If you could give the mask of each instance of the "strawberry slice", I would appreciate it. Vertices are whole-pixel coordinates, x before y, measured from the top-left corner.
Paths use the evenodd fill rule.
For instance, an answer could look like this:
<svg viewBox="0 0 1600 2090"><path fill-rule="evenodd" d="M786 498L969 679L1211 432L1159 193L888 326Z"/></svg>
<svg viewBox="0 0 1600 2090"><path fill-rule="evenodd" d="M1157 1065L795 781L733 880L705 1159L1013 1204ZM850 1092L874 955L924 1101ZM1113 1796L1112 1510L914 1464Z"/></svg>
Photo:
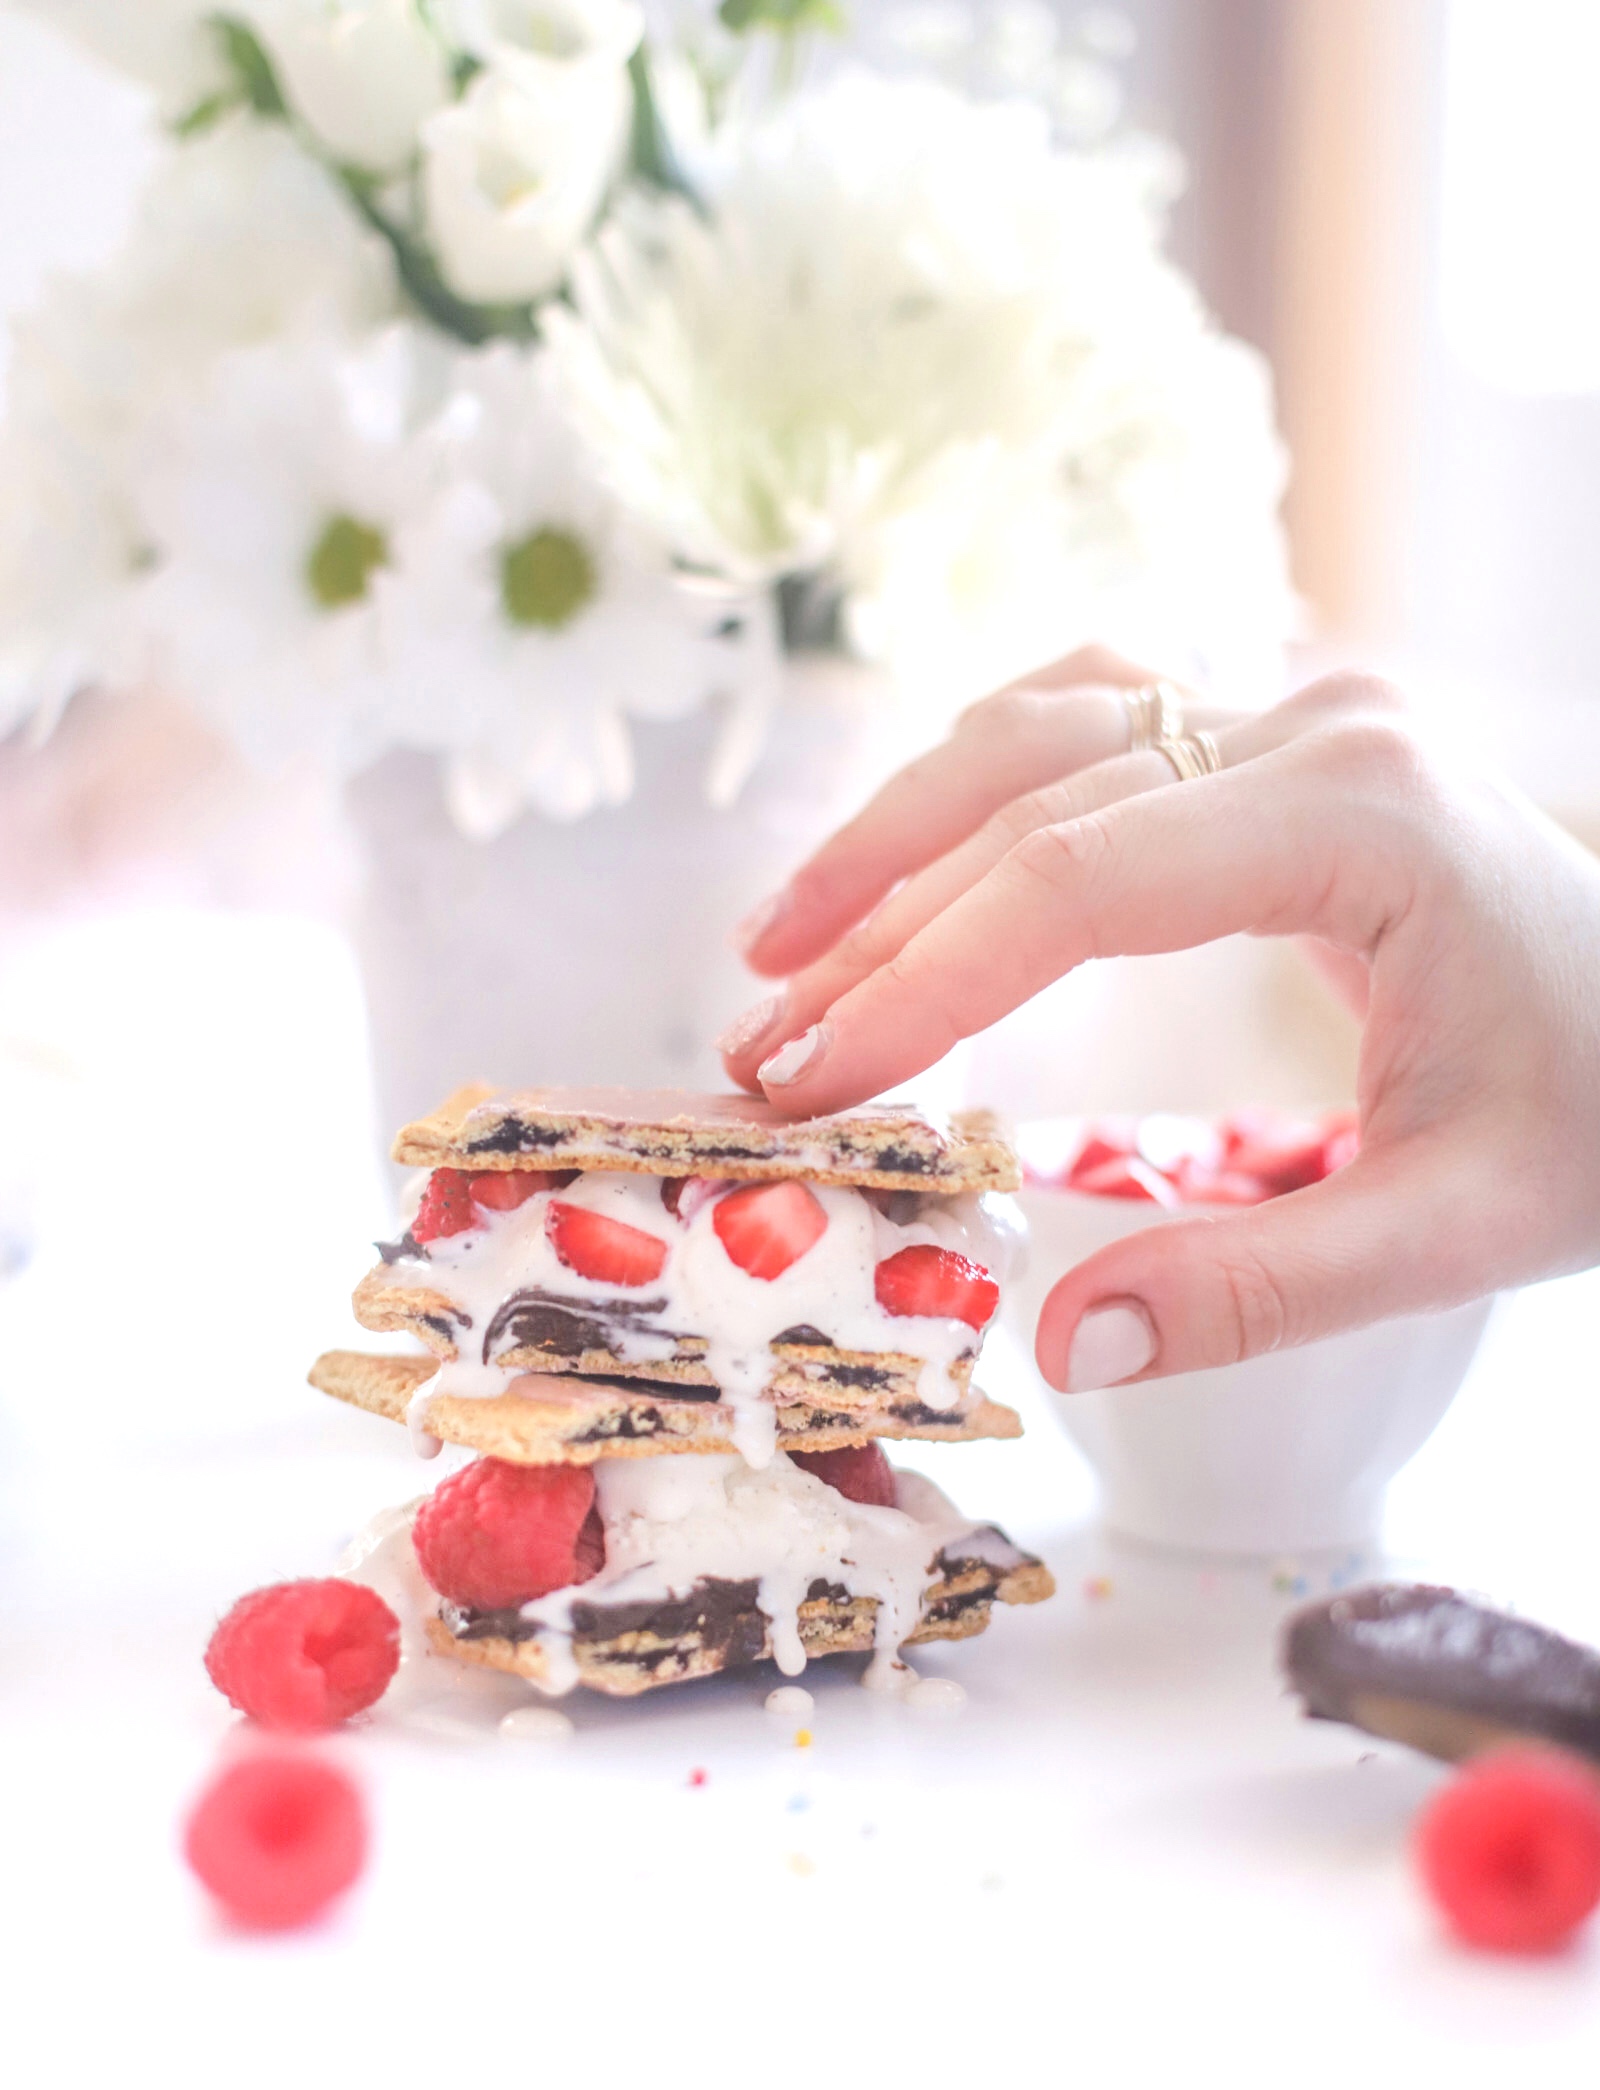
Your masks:
<svg viewBox="0 0 1600 2090"><path fill-rule="evenodd" d="M879 1304L889 1313L900 1316L958 1319L979 1330L986 1326L997 1308L1000 1289L985 1269L956 1252L921 1243L901 1250L878 1265L875 1274L875 1292Z"/></svg>
<svg viewBox="0 0 1600 2090"><path fill-rule="evenodd" d="M1135 1150L1132 1141L1125 1146L1103 1136L1098 1131L1087 1137L1067 1170L1065 1179L1068 1184L1075 1187L1081 1176L1116 1160L1131 1158Z"/></svg>
<svg viewBox="0 0 1600 2090"><path fill-rule="evenodd" d="M1165 1177L1146 1162L1136 1156L1114 1158L1081 1173L1075 1173L1068 1187L1083 1194L1149 1201L1169 1209L1176 1208L1181 1201L1177 1190Z"/></svg>
<svg viewBox="0 0 1600 2090"><path fill-rule="evenodd" d="M751 1276L764 1281L774 1281L814 1246L827 1229L827 1215L819 1200L804 1184L794 1181L751 1184L723 1198L714 1209L712 1225L731 1261Z"/></svg>
<svg viewBox="0 0 1600 2090"><path fill-rule="evenodd" d="M463 1171L441 1167L432 1173L409 1229L412 1238L420 1244L469 1230L478 1224L469 1187L469 1176Z"/></svg>
<svg viewBox="0 0 1600 2090"><path fill-rule="evenodd" d="M667 1244L652 1234L589 1209L563 1201L552 1201L546 1213L546 1230L559 1261L578 1274L597 1281L631 1287L646 1285L659 1277L667 1260Z"/></svg>
<svg viewBox="0 0 1600 2090"><path fill-rule="evenodd" d="M853 1502L891 1508L898 1506L895 1475L878 1443L873 1441L866 1444L819 1452L796 1452L791 1454L793 1463L816 1477Z"/></svg>
<svg viewBox="0 0 1600 2090"><path fill-rule="evenodd" d="M471 1198L479 1206L498 1211L509 1211L517 1208L539 1192L562 1187L573 1178L570 1172L527 1170L477 1172L468 1177Z"/></svg>

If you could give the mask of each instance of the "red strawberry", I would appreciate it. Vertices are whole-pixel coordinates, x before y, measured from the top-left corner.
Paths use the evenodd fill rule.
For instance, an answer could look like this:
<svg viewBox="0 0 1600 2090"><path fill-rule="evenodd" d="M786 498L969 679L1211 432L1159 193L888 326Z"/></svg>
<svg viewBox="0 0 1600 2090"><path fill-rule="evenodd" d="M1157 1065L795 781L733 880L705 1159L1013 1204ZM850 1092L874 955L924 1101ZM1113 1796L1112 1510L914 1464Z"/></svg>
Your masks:
<svg viewBox="0 0 1600 2090"><path fill-rule="evenodd" d="M419 1565L430 1584L448 1600L475 1609L505 1609L589 1578L604 1561L603 1537L588 1529L596 1497L590 1468L521 1465L482 1457L443 1482L417 1513L412 1538Z"/></svg>
<svg viewBox="0 0 1600 2090"><path fill-rule="evenodd" d="M826 1231L828 1220L821 1203L805 1185L793 1180L749 1185L723 1198L714 1209L712 1224L730 1260L752 1277L766 1281L775 1280L813 1247Z"/></svg>
<svg viewBox="0 0 1600 2090"><path fill-rule="evenodd" d="M587 1208L558 1200L549 1205L545 1228L560 1261L578 1274L592 1280L631 1287L646 1285L659 1277L667 1259L667 1244L652 1234Z"/></svg>
<svg viewBox="0 0 1600 2090"><path fill-rule="evenodd" d="M515 1209L539 1192L561 1187L571 1178L567 1172L529 1170L477 1172L468 1177L469 1192L475 1204L492 1210L507 1211Z"/></svg>
<svg viewBox="0 0 1600 2090"><path fill-rule="evenodd" d="M411 1237L420 1244L469 1230L478 1224L470 1188L471 1179L465 1171L441 1167L432 1173L410 1228Z"/></svg>
<svg viewBox="0 0 1600 2090"><path fill-rule="evenodd" d="M791 1454L793 1463L810 1473L853 1502L892 1508L897 1506L896 1477L880 1446L875 1441L862 1445L820 1452L798 1452Z"/></svg>
<svg viewBox="0 0 1600 2090"><path fill-rule="evenodd" d="M1114 1160L1129 1157L1137 1150L1131 1133L1125 1144L1118 1139L1115 1127L1102 1127L1088 1136L1065 1172L1065 1180L1074 1186L1080 1176ZM1104 1135L1109 1129L1113 1136L1109 1138Z"/></svg>
<svg viewBox="0 0 1600 2090"><path fill-rule="evenodd" d="M1176 1208L1180 1201L1176 1188L1147 1163L1136 1157L1115 1157L1085 1171L1074 1173L1069 1187L1083 1194L1149 1201L1167 1208Z"/></svg>
<svg viewBox="0 0 1600 2090"><path fill-rule="evenodd" d="M877 1302L893 1315L959 1319L981 1331L998 1308L999 1288L986 1270L957 1253L928 1245L915 1245L897 1252L878 1265L874 1276Z"/></svg>

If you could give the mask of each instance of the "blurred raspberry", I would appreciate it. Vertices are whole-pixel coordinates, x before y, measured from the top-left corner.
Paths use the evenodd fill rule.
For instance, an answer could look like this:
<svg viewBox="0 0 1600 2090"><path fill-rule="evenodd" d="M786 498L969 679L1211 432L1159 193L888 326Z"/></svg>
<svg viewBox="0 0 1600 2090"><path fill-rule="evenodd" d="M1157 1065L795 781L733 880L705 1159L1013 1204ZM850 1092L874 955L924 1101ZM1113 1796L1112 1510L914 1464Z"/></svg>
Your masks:
<svg viewBox="0 0 1600 2090"><path fill-rule="evenodd" d="M183 1846L188 1864L231 1917L243 1924L262 1929L288 1929L309 1921L356 1881L364 1866L368 1839L364 1805L357 1789L345 1772L300 1753L278 1752L254 1755L229 1765L205 1788L188 1819Z"/></svg>

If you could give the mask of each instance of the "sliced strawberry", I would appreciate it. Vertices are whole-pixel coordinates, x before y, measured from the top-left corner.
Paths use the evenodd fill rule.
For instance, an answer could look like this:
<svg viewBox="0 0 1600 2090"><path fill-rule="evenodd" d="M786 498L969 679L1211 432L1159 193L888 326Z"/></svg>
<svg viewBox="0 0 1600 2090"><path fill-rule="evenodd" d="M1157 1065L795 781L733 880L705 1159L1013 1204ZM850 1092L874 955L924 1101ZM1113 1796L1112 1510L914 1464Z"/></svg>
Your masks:
<svg viewBox="0 0 1600 2090"><path fill-rule="evenodd" d="M794 1181L751 1184L724 1197L714 1209L712 1225L731 1261L751 1276L766 1281L774 1280L811 1249L827 1230L827 1215L819 1200L804 1184Z"/></svg>
<svg viewBox="0 0 1600 2090"><path fill-rule="evenodd" d="M631 1287L649 1284L659 1277L667 1259L667 1244L652 1234L589 1209L563 1201L552 1201L546 1213L546 1231L559 1260L578 1274L597 1281Z"/></svg>
<svg viewBox="0 0 1600 2090"><path fill-rule="evenodd" d="M791 1454L793 1463L810 1473L853 1502L891 1508L898 1506L895 1474L878 1443L874 1441L863 1445L818 1452L798 1452Z"/></svg>
<svg viewBox="0 0 1600 2090"><path fill-rule="evenodd" d="M958 1319L981 1331L997 1309L1000 1289L985 1269L956 1252L924 1244L904 1248L876 1266L875 1291L878 1303L892 1315Z"/></svg>
<svg viewBox="0 0 1600 2090"><path fill-rule="evenodd" d="M540 1192L564 1186L572 1178L568 1172L528 1170L478 1172L468 1177L470 1192L474 1203L492 1210L507 1211L515 1209Z"/></svg>
<svg viewBox="0 0 1600 2090"><path fill-rule="evenodd" d="M1101 1130L1089 1134L1066 1170L1066 1181L1074 1186L1081 1176L1115 1160L1131 1157L1135 1151L1132 1137L1125 1146L1105 1137Z"/></svg>
<svg viewBox="0 0 1600 2090"><path fill-rule="evenodd" d="M478 1224L469 1187L470 1179L466 1172L442 1167L432 1172L409 1230L413 1239L420 1244L469 1230Z"/></svg>
<svg viewBox="0 0 1600 2090"><path fill-rule="evenodd" d="M1090 1170L1074 1174L1069 1187L1082 1194L1148 1201L1169 1209L1176 1208L1181 1201L1176 1187L1149 1164L1135 1156L1113 1158Z"/></svg>

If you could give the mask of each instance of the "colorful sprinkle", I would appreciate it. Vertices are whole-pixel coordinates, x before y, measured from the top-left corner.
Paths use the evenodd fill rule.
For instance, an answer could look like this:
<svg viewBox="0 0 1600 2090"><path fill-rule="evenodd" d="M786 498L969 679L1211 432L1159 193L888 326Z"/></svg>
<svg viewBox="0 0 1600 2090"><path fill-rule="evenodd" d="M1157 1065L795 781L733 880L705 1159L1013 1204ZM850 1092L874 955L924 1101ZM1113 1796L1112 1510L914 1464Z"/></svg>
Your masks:
<svg viewBox="0 0 1600 2090"><path fill-rule="evenodd" d="M1083 1594L1089 1601L1101 1601L1109 1598L1113 1592L1113 1583L1109 1577L1100 1575L1087 1578L1083 1586Z"/></svg>
<svg viewBox="0 0 1600 2090"><path fill-rule="evenodd" d="M688 1778L688 1785L695 1789L703 1788L706 1784L708 1775L705 1769L701 1767L696 1767L690 1771Z"/></svg>
<svg viewBox="0 0 1600 2090"><path fill-rule="evenodd" d="M798 1876L805 1877L815 1873L815 1863L803 1853L795 1852L789 1854L787 1861L789 1869Z"/></svg>
<svg viewBox="0 0 1600 2090"><path fill-rule="evenodd" d="M797 1793L791 1797L787 1803L787 1810L791 1813L799 1813L807 1811L811 1803L807 1795Z"/></svg>
<svg viewBox="0 0 1600 2090"><path fill-rule="evenodd" d="M811 1729L802 1727L795 1732L794 1739L794 1746L798 1748L809 1748L813 1742L813 1735Z"/></svg>

